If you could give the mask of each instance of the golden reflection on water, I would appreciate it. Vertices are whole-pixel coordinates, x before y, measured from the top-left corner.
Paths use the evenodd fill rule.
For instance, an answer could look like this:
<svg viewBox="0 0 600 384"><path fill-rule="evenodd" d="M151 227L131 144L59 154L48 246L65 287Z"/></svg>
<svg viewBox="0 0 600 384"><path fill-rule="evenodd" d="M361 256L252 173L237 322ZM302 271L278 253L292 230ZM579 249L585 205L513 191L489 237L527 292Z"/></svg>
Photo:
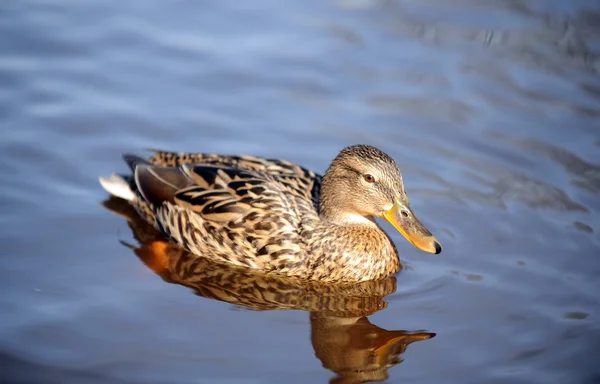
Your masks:
<svg viewBox="0 0 600 384"><path fill-rule="evenodd" d="M424 332L412 332L405 330L387 330L370 323L368 316L387 307L387 303L382 299L396 291L396 278L392 277L379 281L372 281L355 284L327 284L284 277L273 274L260 274L244 269L216 263L190 254L165 241L161 235L141 219L128 204L118 199L112 198L104 202L104 206L111 211L126 218L135 238L140 246L122 243L130 248L142 262L160 276L164 281L189 287L200 296L225 302L254 310L301 310L310 312L311 340L317 358L322 362L323 366L336 374L330 383L358 383L388 379L388 369L402 362L400 355L404 354L409 344L434 337L436 333Z"/></svg>

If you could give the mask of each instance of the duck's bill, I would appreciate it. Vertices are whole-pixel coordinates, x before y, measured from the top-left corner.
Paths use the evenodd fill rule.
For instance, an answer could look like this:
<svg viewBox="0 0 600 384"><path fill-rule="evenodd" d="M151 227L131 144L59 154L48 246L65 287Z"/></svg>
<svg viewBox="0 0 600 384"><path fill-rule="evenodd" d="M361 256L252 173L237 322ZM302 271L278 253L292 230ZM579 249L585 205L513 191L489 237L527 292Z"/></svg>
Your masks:
<svg viewBox="0 0 600 384"><path fill-rule="evenodd" d="M397 201L391 209L383 213L382 216L389 222L412 244L416 247L424 251L436 254L439 254L442 250L441 244L436 239L427 228L424 227L416 217L408 206L398 201Z"/></svg>

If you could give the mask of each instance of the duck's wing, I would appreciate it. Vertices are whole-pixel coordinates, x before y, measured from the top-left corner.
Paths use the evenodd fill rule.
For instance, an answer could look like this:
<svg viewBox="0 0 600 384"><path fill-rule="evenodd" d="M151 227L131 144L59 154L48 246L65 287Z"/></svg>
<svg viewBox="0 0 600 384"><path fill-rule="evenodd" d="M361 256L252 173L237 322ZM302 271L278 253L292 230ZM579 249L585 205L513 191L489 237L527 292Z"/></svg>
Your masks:
<svg viewBox="0 0 600 384"><path fill-rule="evenodd" d="M320 188L322 176L314 172L289 161L278 159L270 159L248 155L236 156L202 153L182 153L158 150L151 150L155 153L147 160L151 164L170 167L179 167L185 164L196 163L201 164L218 166L249 171L254 171L271 176L285 184L290 184L294 191L313 201L313 205L318 208L320 192Z"/></svg>
<svg viewBox="0 0 600 384"><path fill-rule="evenodd" d="M300 267L303 251L300 230L302 220L306 218L317 219L317 213L310 201L297 191L297 182L290 176L278 178L258 172L213 165L187 163L179 167L165 167L146 164L136 164L134 174L134 181L139 203L142 212L151 211L155 214L156 227L176 243L194 253L208 256L220 261L267 270Z"/></svg>

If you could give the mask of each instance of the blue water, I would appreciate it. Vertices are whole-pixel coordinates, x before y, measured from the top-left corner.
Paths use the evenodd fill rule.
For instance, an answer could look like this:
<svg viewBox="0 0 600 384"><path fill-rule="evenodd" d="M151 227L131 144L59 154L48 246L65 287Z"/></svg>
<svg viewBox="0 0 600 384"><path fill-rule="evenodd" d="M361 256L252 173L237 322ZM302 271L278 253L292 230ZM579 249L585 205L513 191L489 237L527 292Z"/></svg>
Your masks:
<svg viewBox="0 0 600 384"><path fill-rule="evenodd" d="M600 5L597 1L519 0L388 1L366 0L290 1L126 1L22 0L3 2L0 6L0 275L0 378L7 383L296 383L327 382L340 374L323 362L310 336L320 337L307 311L258 311L194 295L189 288L166 283L118 241L135 242L125 220L102 207L106 194L97 183L97 177L126 169L119 156L123 152L143 153L146 148L256 155L289 159L321 173L340 149L355 142L376 145L398 160L414 211L445 246L439 256L419 252L395 232L389 231L407 268L396 276L396 290L384 299L388 307L369 315L370 322L384 329L436 332L432 339L411 344L386 371L390 383L592 383L599 382L600 312Z"/></svg>

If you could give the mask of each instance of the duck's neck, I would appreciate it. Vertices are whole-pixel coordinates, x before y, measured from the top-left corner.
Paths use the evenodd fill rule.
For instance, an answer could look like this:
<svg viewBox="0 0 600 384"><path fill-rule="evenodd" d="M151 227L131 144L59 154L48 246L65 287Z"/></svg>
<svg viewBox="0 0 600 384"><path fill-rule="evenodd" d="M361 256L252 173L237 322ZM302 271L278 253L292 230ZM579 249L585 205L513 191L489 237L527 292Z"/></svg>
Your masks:
<svg viewBox="0 0 600 384"><path fill-rule="evenodd" d="M319 216L324 221L338 225L361 224L378 228L375 220L372 215L365 215L360 213L353 209L349 210L351 204L347 201L347 197L334 190L333 187L329 181L328 174L326 174L323 180L322 188L319 205Z"/></svg>

